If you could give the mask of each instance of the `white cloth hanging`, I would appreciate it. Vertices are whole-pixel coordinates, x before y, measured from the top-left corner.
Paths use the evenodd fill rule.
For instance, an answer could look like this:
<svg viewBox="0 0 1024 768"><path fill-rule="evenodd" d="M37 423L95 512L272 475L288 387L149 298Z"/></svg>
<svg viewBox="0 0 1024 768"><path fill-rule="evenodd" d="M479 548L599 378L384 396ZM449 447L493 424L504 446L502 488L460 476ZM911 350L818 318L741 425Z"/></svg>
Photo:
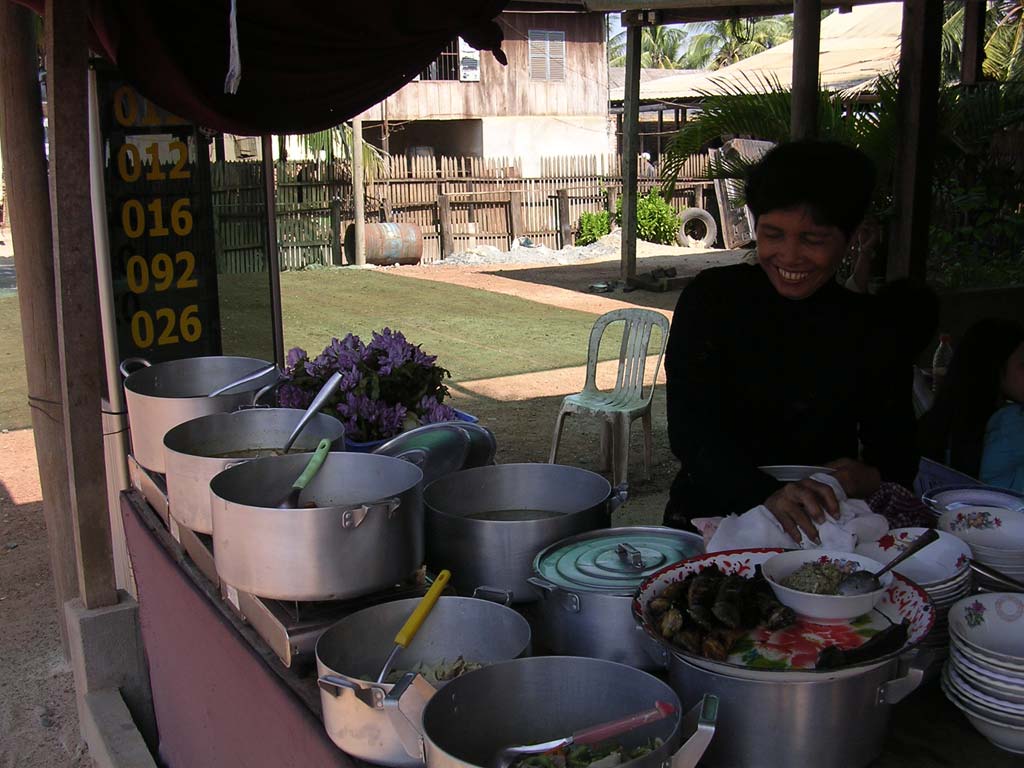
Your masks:
<svg viewBox="0 0 1024 768"><path fill-rule="evenodd" d="M233 95L237 93L241 77L241 67L238 43L236 12L236 0L231 0L229 23L229 65L224 84L224 92Z"/></svg>

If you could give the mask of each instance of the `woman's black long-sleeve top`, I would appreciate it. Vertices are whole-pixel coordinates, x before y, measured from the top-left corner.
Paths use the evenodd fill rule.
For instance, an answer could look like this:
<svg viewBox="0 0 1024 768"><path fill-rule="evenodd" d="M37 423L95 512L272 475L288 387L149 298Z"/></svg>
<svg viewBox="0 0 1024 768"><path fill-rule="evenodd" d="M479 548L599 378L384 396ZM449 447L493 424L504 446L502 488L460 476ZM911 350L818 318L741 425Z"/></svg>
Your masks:
<svg viewBox="0 0 1024 768"><path fill-rule="evenodd" d="M884 479L910 484L916 471L915 426L911 395L912 369L887 340L885 322L873 315L873 297L853 293L832 281L804 300L780 297L759 265L745 264L705 270L681 293L674 315L666 355L668 425L671 448L682 465L671 490L665 523L683 527L690 518L740 513L761 503L781 485L756 467L773 464L819 465L842 457L857 458L878 469Z"/></svg>

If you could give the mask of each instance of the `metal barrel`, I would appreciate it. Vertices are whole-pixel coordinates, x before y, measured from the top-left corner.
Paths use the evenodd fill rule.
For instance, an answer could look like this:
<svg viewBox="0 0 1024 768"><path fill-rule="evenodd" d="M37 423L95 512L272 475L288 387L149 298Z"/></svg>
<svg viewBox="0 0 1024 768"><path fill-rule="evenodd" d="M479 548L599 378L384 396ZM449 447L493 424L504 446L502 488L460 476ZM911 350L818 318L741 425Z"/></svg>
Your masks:
<svg viewBox="0 0 1024 768"><path fill-rule="evenodd" d="M423 242L422 230L419 225L407 223L365 223L365 234L366 263L382 266L388 266L398 264L418 264L422 258ZM354 226L350 225L345 233L345 248L347 263L355 263Z"/></svg>

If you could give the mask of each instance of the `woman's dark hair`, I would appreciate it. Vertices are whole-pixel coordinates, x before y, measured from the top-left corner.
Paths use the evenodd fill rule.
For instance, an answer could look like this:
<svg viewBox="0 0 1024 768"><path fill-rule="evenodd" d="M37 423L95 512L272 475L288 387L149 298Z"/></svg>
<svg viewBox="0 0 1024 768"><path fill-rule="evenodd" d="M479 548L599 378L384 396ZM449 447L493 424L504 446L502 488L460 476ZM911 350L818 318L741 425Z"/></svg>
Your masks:
<svg viewBox="0 0 1024 768"><path fill-rule="evenodd" d="M876 172L872 160L857 148L835 142L806 140L781 144L773 148L748 173L745 190L746 201L756 221L762 214L801 205L807 206L816 224L839 227L849 239L868 211L875 184Z"/></svg>
<svg viewBox="0 0 1024 768"><path fill-rule="evenodd" d="M931 409L921 417L919 424L919 440L922 455L974 477L978 475L987 421L998 407L1001 397L1001 383L1009 357L1024 340L1024 327L1014 321L995 318L987 318L974 323L966 332L955 349L953 358Z"/></svg>

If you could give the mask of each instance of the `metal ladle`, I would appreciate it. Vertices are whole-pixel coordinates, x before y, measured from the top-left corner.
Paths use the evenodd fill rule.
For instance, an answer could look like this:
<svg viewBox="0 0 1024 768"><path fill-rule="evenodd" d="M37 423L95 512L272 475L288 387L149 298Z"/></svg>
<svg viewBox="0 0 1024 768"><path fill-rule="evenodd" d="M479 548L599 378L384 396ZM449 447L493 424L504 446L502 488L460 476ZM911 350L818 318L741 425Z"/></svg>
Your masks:
<svg viewBox="0 0 1024 768"><path fill-rule="evenodd" d="M261 378L267 374L277 369L276 364L271 364L245 375L244 376L209 393L207 397L215 397L225 393L236 387Z"/></svg>
<svg viewBox="0 0 1024 768"><path fill-rule="evenodd" d="M324 405L340 384L342 377L342 373L336 371L327 381L315 397L288 438L282 450L282 454L287 454L302 431L314 416Z"/></svg>
<svg viewBox="0 0 1024 768"><path fill-rule="evenodd" d="M840 583L836 594L843 596L853 596L866 594L882 589L879 577L939 538L938 533L933 529L928 529L918 537L899 555L890 561L878 571L874 573L864 570L858 570L845 577Z"/></svg>

